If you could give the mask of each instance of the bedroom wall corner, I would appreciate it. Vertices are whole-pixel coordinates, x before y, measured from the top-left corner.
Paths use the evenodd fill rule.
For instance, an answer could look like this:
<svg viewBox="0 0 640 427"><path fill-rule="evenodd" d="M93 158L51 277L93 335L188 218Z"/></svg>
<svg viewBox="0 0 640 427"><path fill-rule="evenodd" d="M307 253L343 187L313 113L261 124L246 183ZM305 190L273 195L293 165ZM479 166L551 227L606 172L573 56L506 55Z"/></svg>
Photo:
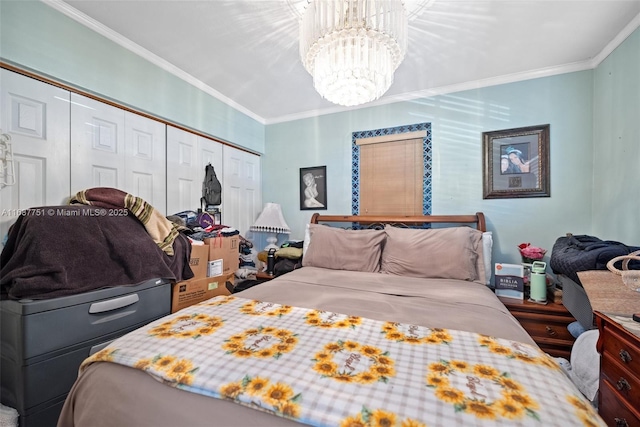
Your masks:
<svg viewBox="0 0 640 427"><path fill-rule="evenodd" d="M605 240L615 240L631 245L640 245L640 222L637 217L640 210L640 39L640 28L638 28L596 68L594 82L594 107L593 111L594 133L594 164L593 187L593 234Z"/></svg>

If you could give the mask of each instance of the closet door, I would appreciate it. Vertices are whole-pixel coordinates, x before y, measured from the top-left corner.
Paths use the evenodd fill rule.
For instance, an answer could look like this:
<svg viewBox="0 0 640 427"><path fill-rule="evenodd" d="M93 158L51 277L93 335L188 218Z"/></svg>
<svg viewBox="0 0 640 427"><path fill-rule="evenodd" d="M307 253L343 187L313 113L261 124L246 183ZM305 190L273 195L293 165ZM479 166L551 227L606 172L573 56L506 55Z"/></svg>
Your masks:
<svg viewBox="0 0 640 427"><path fill-rule="evenodd" d="M73 194L85 189L95 187L112 187L124 190L124 165L125 161L124 144L124 111L111 106L77 94L72 94L71 121L71 189Z"/></svg>
<svg viewBox="0 0 640 427"><path fill-rule="evenodd" d="M4 237L9 227L16 219L21 210L33 207L66 204L70 194L70 170L69 165L70 147L69 136L70 92L5 69L0 69L0 132L9 135L13 161L3 162L0 190L0 238Z"/></svg>
<svg viewBox="0 0 640 427"><path fill-rule="evenodd" d="M84 189L95 187L113 187L142 198L165 215L166 209L165 148L165 126L161 123L77 94L72 94L71 125L71 189L73 194Z"/></svg>
<svg viewBox="0 0 640 427"><path fill-rule="evenodd" d="M200 136L171 126L167 126L167 206L169 215L188 210L196 211L201 206L202 186L205 175L205 166L210 163L214 168L219 180L222 181L223 159L223 149L221 143Z"/></svg>
<svg viewBox="0 0 640 427"><path fill-rule="evenodd" d="M249 229L259 214L262 208L261 185L261 165L259 156L225 145L223 149L224 161L224 170L222 182L223 189L222 196L222 224L238 229L242 235L246 236Z"/></svg>
<svg viewBox="0 0 640 427"><path fill-rule="evenodd" d="M125 112L125 164L124 187L126 191L142 198L153 206L164 215L167 215L166 202L166 178L165 174L166 162L166 124L140 116L130 112Z"/></svg>

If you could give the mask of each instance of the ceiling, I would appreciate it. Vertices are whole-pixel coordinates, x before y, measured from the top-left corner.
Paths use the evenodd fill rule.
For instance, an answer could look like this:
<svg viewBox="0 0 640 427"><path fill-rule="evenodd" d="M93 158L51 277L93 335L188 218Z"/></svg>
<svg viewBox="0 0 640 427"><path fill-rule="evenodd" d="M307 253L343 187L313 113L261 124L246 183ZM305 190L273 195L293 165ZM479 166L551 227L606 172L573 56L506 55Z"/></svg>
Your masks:
<svg viewBox="0 0 640 427"><path fill-rule="evenodd" d="M49 4L265 124L347 110L323 99L313 90L312 79L300 62L298 46L298 21L285 0L86 0L45 0ZM633 31L640 25L640 0L534 0L435 0L410 24L407 56L396 72L394 84L381 99L358 107L363 107L568 72L594 68Z"/></svg>

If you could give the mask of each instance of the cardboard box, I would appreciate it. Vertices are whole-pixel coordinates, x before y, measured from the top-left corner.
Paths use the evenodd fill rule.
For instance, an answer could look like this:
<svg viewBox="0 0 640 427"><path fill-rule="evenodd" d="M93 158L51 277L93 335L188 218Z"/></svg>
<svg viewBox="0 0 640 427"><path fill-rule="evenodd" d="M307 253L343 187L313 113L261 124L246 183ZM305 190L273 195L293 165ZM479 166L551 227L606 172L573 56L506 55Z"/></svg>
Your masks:
<svg viewBox="0 0 640 427"><path fill-rule="evenodd" d="M233 274L239 267L239 235L235 235L226 237L222 236L213 238L207 238L203 241L209 246L209 254L208 258L209 264L209 277L214 277L218 275L224 275Z"/></svg>
<svg viewBox="0 0 640 427"><path fill-rule="evenodd" d="M207 277L199 279L192 279L176 283L172 287L172 293L171 314L191 305L201 302L219 295L230 295L233 288L234 274L232 274L215 277Z"/></svg>
<svg viewBox="0 0 640 427"><path fill-rule="evenodd" d="M206 245L191 245L191 252L189 264L194 276L192 279L199 279L207 277L208 266L209 246L205 244Z"/></svg>

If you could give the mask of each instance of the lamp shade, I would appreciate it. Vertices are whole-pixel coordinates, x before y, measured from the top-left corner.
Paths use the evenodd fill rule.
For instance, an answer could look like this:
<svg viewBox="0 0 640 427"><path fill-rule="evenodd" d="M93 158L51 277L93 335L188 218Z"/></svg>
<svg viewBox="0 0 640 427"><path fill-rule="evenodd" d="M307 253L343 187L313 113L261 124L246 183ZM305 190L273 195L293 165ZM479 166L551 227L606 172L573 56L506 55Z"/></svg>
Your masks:
<svg viewBox="0 0 640 427"><path fill-rule="evenodd" d="M284 234L289 234L291 230L284 219L280 205L275 203L266 203L263 210L250 228L250 231L257 232L275 233Z"/></svg>

